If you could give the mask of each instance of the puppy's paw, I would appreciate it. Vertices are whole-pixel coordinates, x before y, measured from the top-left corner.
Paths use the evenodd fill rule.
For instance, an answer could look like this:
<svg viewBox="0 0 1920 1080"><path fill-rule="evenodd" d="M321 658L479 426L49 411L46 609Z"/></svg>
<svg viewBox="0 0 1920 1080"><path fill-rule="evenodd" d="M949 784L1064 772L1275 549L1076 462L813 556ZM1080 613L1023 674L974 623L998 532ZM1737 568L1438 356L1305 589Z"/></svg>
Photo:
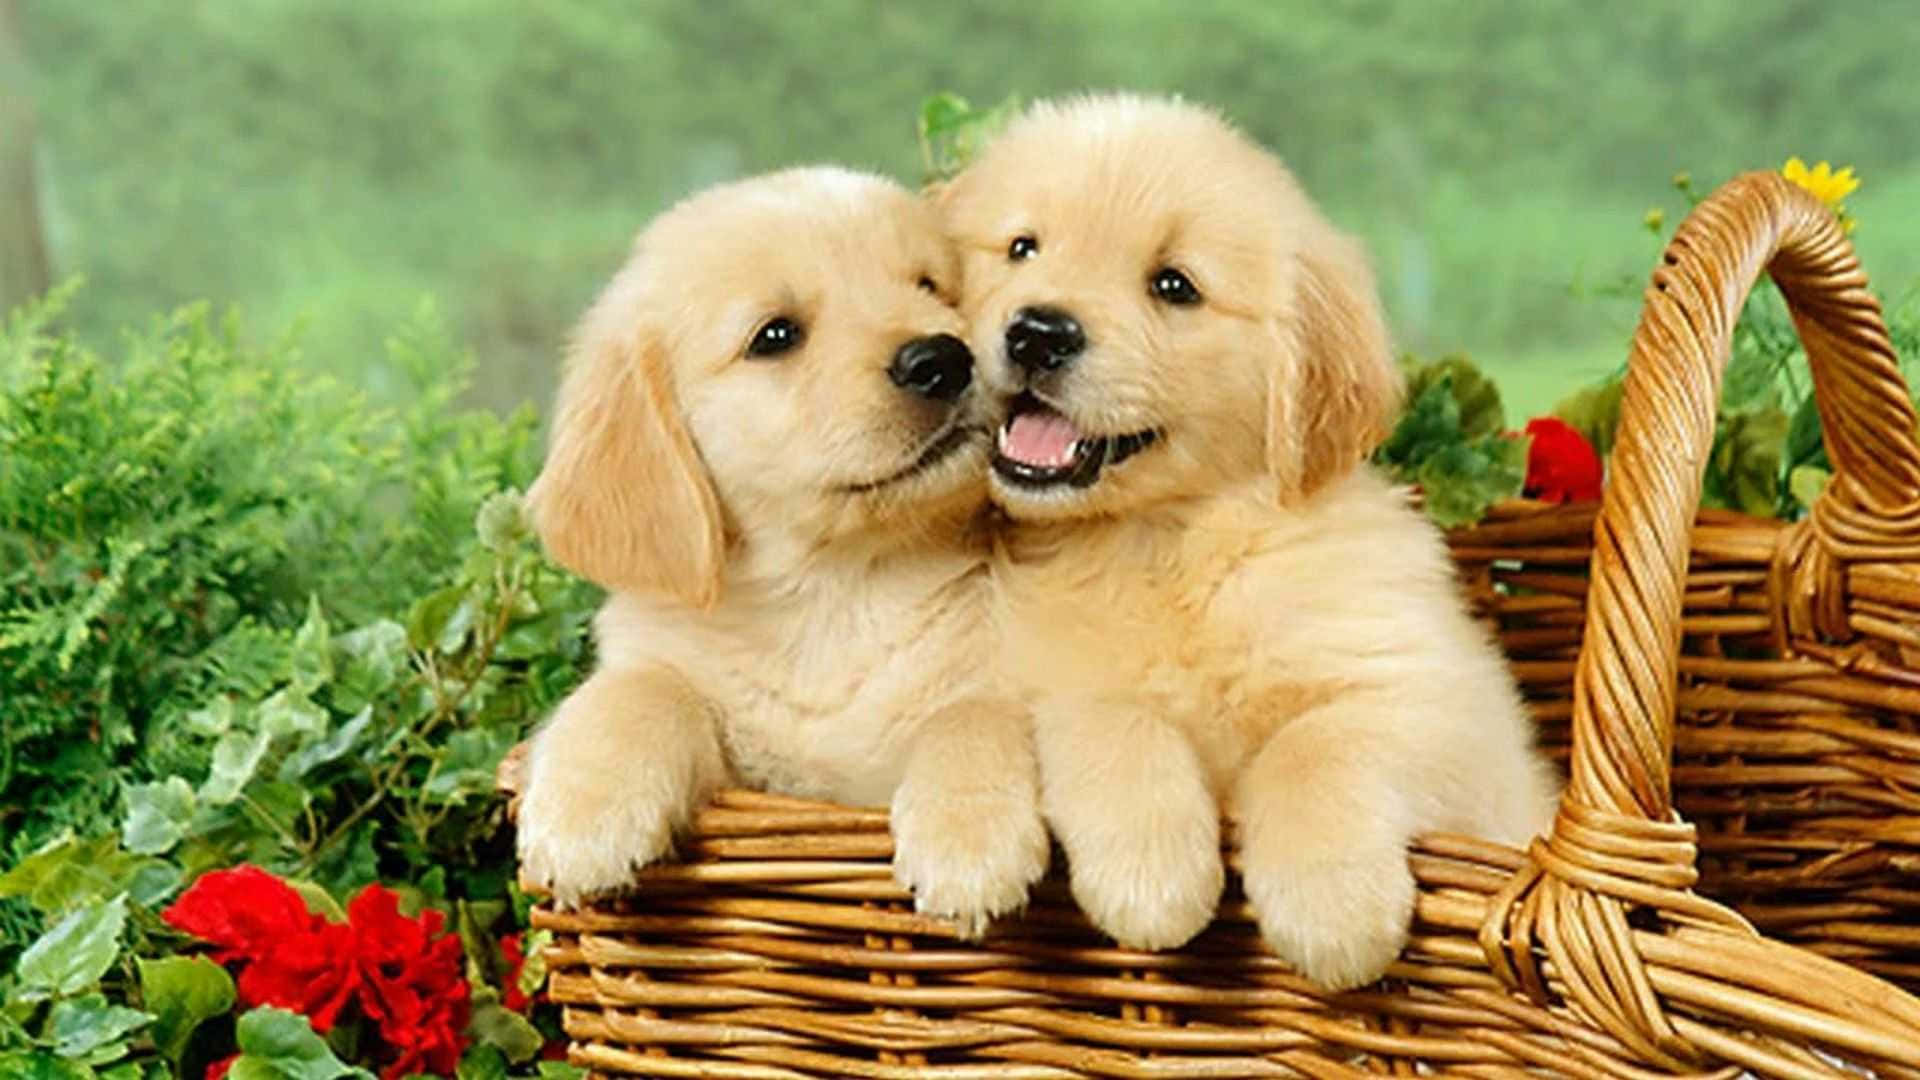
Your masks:
<svg viewBox="0 0 1920 1080"><path fill-rule="evenodd" d="M1224 882L1217 811L1211 799L1205 797L1182 813L1139 814L1108 822L1094 831L1066 830L1061 839L1068 856L1072 894L1088 918L1124 948L1156 950L1180 947L1206 928L1215 916Z"/></svg>
<svg viewBox="0 0 1920 1080"><path fill-rule="evenodd" d="M1334 859L1298 860L1272 842L1249 846L1243 852L1243 885L1265 939L1276 954L1316 986L1331 991L1351 989L1377 980L1398 957L1408 941L1417 888L1403 847L1390 846Z"/></svg>
<svg viewBox="0 0 1920 1080"><path fill-rule="evenodd" d="M896 792L890 817L895 848L893 870L896 880L914 892L916 911L955 922L968 940L981 938L993 919L1025 906L1030 888L1046 871L1050 853L1048 836L1033 793L1012 788L977 792L941 792L908 782Z"/></svg>
<svg viewBox="0 0 1920 1080"><path fill-rule="evenodd" d="M610 785L586 777L558 780L533 773L519 809L517 844L523 877L549 892L562 908L576 907L591 896L633 888L635 871L669 854L675 821L683 820L690 809L644 795L645 785Z"/></svg>

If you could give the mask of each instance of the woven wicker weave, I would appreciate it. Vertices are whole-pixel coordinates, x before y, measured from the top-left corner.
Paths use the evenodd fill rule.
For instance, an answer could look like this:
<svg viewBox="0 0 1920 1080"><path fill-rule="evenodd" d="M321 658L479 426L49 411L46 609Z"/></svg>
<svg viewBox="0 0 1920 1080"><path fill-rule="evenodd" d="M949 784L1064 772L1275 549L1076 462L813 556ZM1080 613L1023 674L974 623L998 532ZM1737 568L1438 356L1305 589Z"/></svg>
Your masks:
<svg viewBox="0 0 1920 1080"><path fill-rule="evenodd" d="M645 870L635 898L572 914L536 909L536 924L553 930L550 995L563 1005L574 1060L602 1073L692 1077L930 1077L953 1078L1357 1076L1373 1072L1637 1078L1668 1073L1840 1077L1842 1060L1894 1077L1920 1078L1920 1001L1860 968L1914 976L1914 807L1920 748L1909 714L1919 711L1920 467L1914 416L1873 301L1840 229L1818 202L1768 173L1741 177L1701 204L1677 232L1647 294L1602 508L1511 507L1454 538L1456 555L1570 765L1571 781L1552 835L1523 852L1461 837L1426 837L1410 858L1422 887L1411 946L1379 986L1335 996L1317 992L1264 951L1242 902L1230 893L1218 924L1183 950L1150 955L1111 948L1075 912L1056 873L1040 888L1029 911L977 945L960 944L946 924L917 916L890 876L886 814L733 791L700 818L680 863ZM1696 512L1730 326L1763 267L1783 286L1814 367L1835 477L1807 523L1789 526ZM1794 936L1853 965L1761 935L1740 916L1697 893L1699 868L1768 930Z"/></svg>

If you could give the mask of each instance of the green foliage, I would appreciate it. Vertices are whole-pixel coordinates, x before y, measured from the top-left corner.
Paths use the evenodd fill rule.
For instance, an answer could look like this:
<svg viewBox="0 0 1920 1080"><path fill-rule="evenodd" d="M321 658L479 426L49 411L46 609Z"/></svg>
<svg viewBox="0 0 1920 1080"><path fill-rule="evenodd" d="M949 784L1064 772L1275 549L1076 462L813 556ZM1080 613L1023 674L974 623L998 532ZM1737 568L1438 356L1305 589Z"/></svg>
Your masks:
<svg viewBox="0 0 1920 1080"><path fill-rule="evenodd" d="M187 866L258 853L289 839L310 869L342 859L371 875L376 827L405 824L388 843L422 851L445 841L430 834L484 786L477 775L535 710L561 693L579 658L587 593L543 564L502 490L528 481L537 459L530 413L506 421L455 406L468 361L446 344L429 311L389 344L394 363L414 374L418 395L398 412L370 408L362 395L298 365L292 341L250 346L234 323L191 308L130 339L116 363L48 330L64 298L16 317L0 341L0 751L0 814L8 826L10 864L64 829L92 838L121 822L130 856L160 855L184 844ZM395 806L396 821L358 819L337 837L319 825L364 795ZM483 508L491 521L485 542L473 532Z"/></svg>
<svg viewBox="0 0 1920 1080"><path fill-rule="evenodd" d="M356 1080L373 1080L372 1072L343 1063L323 1039L314 1032L306 1017L286 1010L262 1007L254 1009L241 1016L236 1025L236 1038L241 1052L228 1073L235 1080L333 1080L350 1076Z"/></svg>
<svg viewBox="0 0 1920 1080"><path fill-rule="evenodd" d="M1519 495L1526 475L1527 439L1508 434L1498 388L1465 357L1450 356L1430 364L1408 364L1408 404L1393 433L1374 454L1374 461L1398 481L1419 487L1427 515L1444 528L1476 522L1494 502Z"/></svg>
<svg viewBox="0 0 1920 1080"><path fill-rule="evenodd" d="M110 1065L117 1080L194 1072L239 1041L234 1075L319 1078L355 1074L298 1017L257 1010L231 1022L236 987L219 965L176 953L185 942L155 914L182 884L205 870L249 862L285 876L317 912L339 919L338 898L376 880L447 912L465 943L475 989L472 1037L506 1069L525 1072L550 1033L500 1005L497 928L515 912L510 843L492 787L499 760L580 676L595 591L546 562L524 521L518 492L536 467L532 419L464 410L456 403L466 368L427 313L389 343L394 363L414 374L416 391L401 409L385 410L295 362L292 341L249 345L236 325L191 309L156 324L110 362L50 329L65 294L9 324L0 363L0 639L1 809L10 834L0 871L0 957L13 972L0 987L0 1072L87 1077Z"/></svg>

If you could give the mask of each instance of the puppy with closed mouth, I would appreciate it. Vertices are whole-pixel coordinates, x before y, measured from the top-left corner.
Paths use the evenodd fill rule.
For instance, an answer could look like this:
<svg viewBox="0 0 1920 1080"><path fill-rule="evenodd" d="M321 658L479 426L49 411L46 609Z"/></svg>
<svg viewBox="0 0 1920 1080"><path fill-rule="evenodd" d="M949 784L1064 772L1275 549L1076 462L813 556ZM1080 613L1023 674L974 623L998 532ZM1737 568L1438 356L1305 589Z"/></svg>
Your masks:
<svg viewBox="0 0 1920 1080"><path fill-rule="evenodd" d="M1521 843L1550 821L1554 785L1500 651L1465 611L1440 535L1363 460L1396 413L1401 385L1363 254L1320 215L1282 164L1211 112L1174 101L1099 95L1031 107L935 197L965 262L963 308L985 380L1005 407L992 460L991 497L1012 521L995 564L1002 669L1033 714L1045 814L1068 857L1073 893L1093 921L1124 945L1158 949L1182 944L1211 921L1223 883L1219 828L1222 810L1239 826L1245 889L1271 948L1315 983L1335 989L1378 978L1406 942L1415 893L1406 853L1416 834L1445 829Z"/></svg>
<svg viewBox="0 0 1920 1080"><path fill-rule="evenodd" d="M995 698L988 680L988 547L976 520L984 504L990 419L952 301L958 270L930 206L890 181L839 169L811 167L724 185L691 197L653 221L578 329L557 404L548 457L528 498L534 523L552 556L611 593L595 624L599 665L535 736L528 758L517 836L524 874L566 904L631 885L634 869L669 855L675 834L716 787L735 783L855 805L891 804L896 873L924 912L954 919L970 934L1022 903L1049 856L1026 715Z"/></svg>

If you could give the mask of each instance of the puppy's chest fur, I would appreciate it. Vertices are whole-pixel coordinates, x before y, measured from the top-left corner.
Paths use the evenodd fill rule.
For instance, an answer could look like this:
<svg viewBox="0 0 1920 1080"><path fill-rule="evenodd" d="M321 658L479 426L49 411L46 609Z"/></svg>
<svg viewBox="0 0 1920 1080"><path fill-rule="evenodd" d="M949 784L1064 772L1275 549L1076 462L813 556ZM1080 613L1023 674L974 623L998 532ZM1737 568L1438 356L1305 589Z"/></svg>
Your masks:
<svg viewBox="0 0 1920 1080"><path fill-rule="evenodd" d="M913 736L930 714L977 691L988 645L985 566L977 561L947 560L916 566L905 572L845 576L829 573L771 586L747 584L726 595L716 611L652 610L636 603L623 613L617 633L608 634L616 620L602 619L602 647L622 649L630 661L665 663L682 672L719 707L722 741L737 780L770 790L858 805L883 805L899 779Z"/></svg>
<svg viewBox="0 0 1920 1080"><path fill-rule="evenodd" d="M1159 521L1135 519L1012 535L995 561L995 620L1001 647L1000 667L1019 699L1033 706L1041 723L1051 709L1095 706L1141 709L1179 725L1188 734L1218 793L1280 724L1332 696L1338 687L1310 665L1286 662L1289 635L1277 632L1294 586L1264 550L1270 538L1223 507L1204 507L1197 516ZM1244 578L1259 573L1258 589L1248 589Z"/></svg>

